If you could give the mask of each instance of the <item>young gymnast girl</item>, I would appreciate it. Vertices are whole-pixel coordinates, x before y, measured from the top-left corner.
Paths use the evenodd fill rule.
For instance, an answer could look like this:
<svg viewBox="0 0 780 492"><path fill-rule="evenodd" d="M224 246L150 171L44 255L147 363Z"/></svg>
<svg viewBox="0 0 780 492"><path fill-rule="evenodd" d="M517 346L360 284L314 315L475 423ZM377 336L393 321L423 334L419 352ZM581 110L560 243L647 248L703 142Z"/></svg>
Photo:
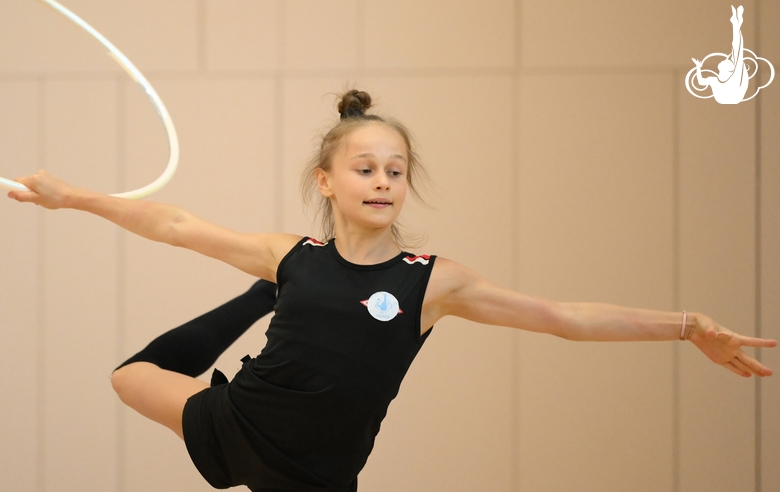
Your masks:
<svg viewBox="0 0 780 492"><path fill-rule="evenodd" d="M249 291L222 306L161 336L114 371L111 382L123 402L147 417L166 426L182 437L193 462L207 481L217 489L246 484L252 491L356 491L358 475L373 447L375 436L408 368L436 322L448 314L481 323L547 333L567 339L603 341L690 340L711 360L742 376L769 376L773 372L743 351L743 347L774 347L775 341L736 335L703 314L663 312L591 303L558 303L502 289L453 260L404 252L395 221L422 170L406 129L396 121L365 113L372 103L368 94L352 90L339 101L340 121L325 135L305 177L311 190L322 195L324 241L287 234L240 234L203 221L174 206L122 199L71 187L44 172L18 179L32 191L8 193L11 198L52 209L71 208L94 213L146 238L187 248L223 261L261 279ZM247 358L231 382L216 371L210 386L193 377L205 371L228 346L259 318L272 310L276 311L267 332L268 343L256 358Z"/></svg>

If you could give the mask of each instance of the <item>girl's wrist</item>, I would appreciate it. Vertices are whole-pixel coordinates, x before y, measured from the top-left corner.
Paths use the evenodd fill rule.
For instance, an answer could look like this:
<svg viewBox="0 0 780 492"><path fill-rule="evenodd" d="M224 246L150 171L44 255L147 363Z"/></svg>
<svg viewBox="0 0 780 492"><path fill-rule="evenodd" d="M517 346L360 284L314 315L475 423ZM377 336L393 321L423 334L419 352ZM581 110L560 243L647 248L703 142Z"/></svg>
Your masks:
<svg viewBox="0 0 780 492"><path fill-rule="evenodd" d="M687 312L684 311L684 324L680 325L681 333L680 340L685 341L689 341L695 337L697 338L701 336L701 313Z"/></svg>
<svg viewBox="0 0 780 492"><path fill-rule="evenodd" d="M84 188L72 188L63 198L63 207L89 212L93 210L96 199L98 199L103 195Z"/></svg>

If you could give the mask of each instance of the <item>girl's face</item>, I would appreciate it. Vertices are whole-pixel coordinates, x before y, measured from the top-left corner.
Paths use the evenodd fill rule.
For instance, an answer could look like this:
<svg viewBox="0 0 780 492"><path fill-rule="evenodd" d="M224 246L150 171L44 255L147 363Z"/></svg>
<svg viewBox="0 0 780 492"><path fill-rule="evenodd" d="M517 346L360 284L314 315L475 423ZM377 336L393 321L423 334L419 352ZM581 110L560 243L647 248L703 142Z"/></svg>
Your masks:
<svg viewBox="0 0 780 492"><path fill-rule="evenodd" d="M320 192L331 200L337 229L344 227L363 229L389 229L401 211L407 191L408 154L406 145L403 139L395 130L381 123L370 123L356 129L344 138L333 156L330 171L317 170L317 182Z"/></svg>

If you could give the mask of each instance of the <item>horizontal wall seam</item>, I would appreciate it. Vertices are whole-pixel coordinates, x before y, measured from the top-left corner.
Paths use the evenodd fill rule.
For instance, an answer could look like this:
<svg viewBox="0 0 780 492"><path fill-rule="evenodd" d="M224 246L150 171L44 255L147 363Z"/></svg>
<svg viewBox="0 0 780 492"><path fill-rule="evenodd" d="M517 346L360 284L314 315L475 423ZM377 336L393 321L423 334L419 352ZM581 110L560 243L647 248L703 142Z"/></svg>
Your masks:
<svg viewBox="0 0 780 492"><path fill-rule="evenodd" d="M219 70L201 71L197 69L172 71L168 70L141 70L148 78L205 79L242 79L288 77L295 78L322 78L341 77L354 74L359 71L363 77L403 77L426 76L436 77L467 76L511 76L584 75L630 75L667 74L681 68L676 65L646 67L581 67L497 68L360 68L316 69L297 69L293 68L258 70ZM34 81L44 76L49 80L113 80L119 70L112 71L34 72L15 72L0 73L0 81L11 80L25 80Z"/></svg>

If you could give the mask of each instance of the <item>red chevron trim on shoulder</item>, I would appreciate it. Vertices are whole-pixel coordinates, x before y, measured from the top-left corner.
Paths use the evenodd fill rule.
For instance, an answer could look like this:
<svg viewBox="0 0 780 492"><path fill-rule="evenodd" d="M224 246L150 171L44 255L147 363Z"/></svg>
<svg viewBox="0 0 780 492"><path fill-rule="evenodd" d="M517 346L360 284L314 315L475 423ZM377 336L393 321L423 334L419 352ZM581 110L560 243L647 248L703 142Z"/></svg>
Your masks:
<svg viewBox="0 0 780 492"><path fill-rule="evenodd" d="M409 264L420 263L424 265L428 264L430 259L430 255L418 255L416 256L408 256L404 258L404 261L408 263Z"/></svg>
<svg viewBox="0 0 780 492"><path fill-rule="evenodd" d="M303 244L303 245L320 246L324 246L325 244L316 240L312 238L307 239Z"/></svg>

